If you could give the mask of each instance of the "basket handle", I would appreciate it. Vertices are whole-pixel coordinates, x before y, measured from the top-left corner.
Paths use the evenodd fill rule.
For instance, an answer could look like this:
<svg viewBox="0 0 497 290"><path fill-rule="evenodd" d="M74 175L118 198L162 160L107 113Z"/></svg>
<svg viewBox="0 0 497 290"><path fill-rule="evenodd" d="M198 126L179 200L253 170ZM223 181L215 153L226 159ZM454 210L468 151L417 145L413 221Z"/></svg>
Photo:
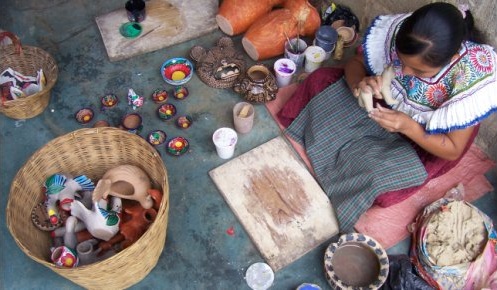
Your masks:
<svg viewBox="0 0 497 290"><path fill-rule="evenodd" d="M5 38L10 38L15 48L15 53L22 55L23 53L21 44L20 40L16 35L12 33L7 31L2 31L4 32L0 32L0 42Z"/></svg>

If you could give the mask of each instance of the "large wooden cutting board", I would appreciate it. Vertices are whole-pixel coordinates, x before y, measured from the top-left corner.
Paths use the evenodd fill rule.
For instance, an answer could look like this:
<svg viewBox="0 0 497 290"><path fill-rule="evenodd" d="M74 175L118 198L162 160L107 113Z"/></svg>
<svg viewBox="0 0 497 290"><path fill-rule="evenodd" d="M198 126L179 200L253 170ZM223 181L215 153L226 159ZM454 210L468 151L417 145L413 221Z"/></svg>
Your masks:
<svg viewBox="0 0 497 290"><path fill-rule="evenodd" d="M338 233L338 225L333 208L327 196L313 177L283 138L279 136L228 162L208 172L222 195L245 229L271 268L276 271L291 263Z"/></svg>
<svg viewBox="0 0 497 290"><path fill-rule="evenodd" d="M119 31L120 26L128 21L123 0L123 8L114 11L104 15L96 17L96 22L100 31L110 61L117 61L160 49L192 39L212 31L217 28L215 17L218 7L218 0L179 1L171 0L167 1L163 0L151 0L146 2L146 17L144 21L140 23L143 28L141 35L133 39L129 39L122 36Z"/></svg>

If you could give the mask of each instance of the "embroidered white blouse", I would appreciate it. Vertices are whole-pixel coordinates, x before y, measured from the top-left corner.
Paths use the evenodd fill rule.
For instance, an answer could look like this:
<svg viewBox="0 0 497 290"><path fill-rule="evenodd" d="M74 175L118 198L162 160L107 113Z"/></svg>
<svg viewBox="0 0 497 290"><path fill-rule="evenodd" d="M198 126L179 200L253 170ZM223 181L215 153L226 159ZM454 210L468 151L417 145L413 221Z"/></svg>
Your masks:
<svg viewBox="0 0 497 290"><path fill-rule="evenodd" d="M363 51L368 72L372 75L380 75L386 65L393 64L395 71L395 78L392 82L391 88L394 98L400 102L391 108L409 114L413 119L424 126L427 133L445 133L475 125L497 110L497 55L491 46L465 41L459 51L460 57L447 65L435 76L431 78L425 78L403 75L401 64L396 52L395 43L395 36L401 23L409 14L378 16L367 30L363 40Z"/></svg>

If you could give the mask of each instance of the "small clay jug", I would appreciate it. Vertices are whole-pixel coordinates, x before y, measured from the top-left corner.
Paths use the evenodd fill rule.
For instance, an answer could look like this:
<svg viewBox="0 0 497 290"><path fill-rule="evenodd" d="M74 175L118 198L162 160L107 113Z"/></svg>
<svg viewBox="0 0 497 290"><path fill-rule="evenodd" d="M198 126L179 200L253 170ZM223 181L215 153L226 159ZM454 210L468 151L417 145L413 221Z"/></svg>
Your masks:
<svg viewBox="0 0 497 290"><path fill-rule="evenodd" d="M105 259L110 257L115 254L115 251L110 250L105 252L106 253L101 253L101 249L97 247L99 242L95 239L88 239L78 244L76 248L77 253L79 260L79 266L91 264Z"/></svg>
<svg viewBox="0 0 497 290"><path fill-rule="evenodd" d="M278 89L274 75L271 72L264 64L257 64L252 66L247 70L246 75L241 81L235 84L234 89L236 93L242 94L247 101L252 102L268 102L274 100L276 96Z"/></svg>

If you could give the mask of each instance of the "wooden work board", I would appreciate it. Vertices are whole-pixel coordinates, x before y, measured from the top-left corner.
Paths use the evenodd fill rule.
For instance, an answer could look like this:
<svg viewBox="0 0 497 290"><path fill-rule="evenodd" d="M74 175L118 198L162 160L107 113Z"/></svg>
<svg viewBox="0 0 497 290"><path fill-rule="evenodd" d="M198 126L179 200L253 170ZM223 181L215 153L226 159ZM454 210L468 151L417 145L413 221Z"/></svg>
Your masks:
<svg viewBox="0 0 497 290"><path fill-rule="evenodd" d="M213 31L218 27L215 18L218 7L218 2L214 0L199 0L194 3L191 1L171 0L167 1L163 0L151 0L146 2L146 15L145 20L141 22L142 30L141 34L135 38L126 38L121 35L119 31L120 26L129 21L124 6L125 0L122 8L101 16L96 17L96 21L104 43L110 61L116 61L126 59L131 57L160 49L192 39Z"/></svg>
<svg viewBox="0 0 497 290"><path fill-rule="evenodd" d="M311 174L299 159L283 137L279 136L224 164L208 172L222 195L245 229L268 264L275 272L288 265L338 233L338 223L333 209L328 197Z"/></svg>

